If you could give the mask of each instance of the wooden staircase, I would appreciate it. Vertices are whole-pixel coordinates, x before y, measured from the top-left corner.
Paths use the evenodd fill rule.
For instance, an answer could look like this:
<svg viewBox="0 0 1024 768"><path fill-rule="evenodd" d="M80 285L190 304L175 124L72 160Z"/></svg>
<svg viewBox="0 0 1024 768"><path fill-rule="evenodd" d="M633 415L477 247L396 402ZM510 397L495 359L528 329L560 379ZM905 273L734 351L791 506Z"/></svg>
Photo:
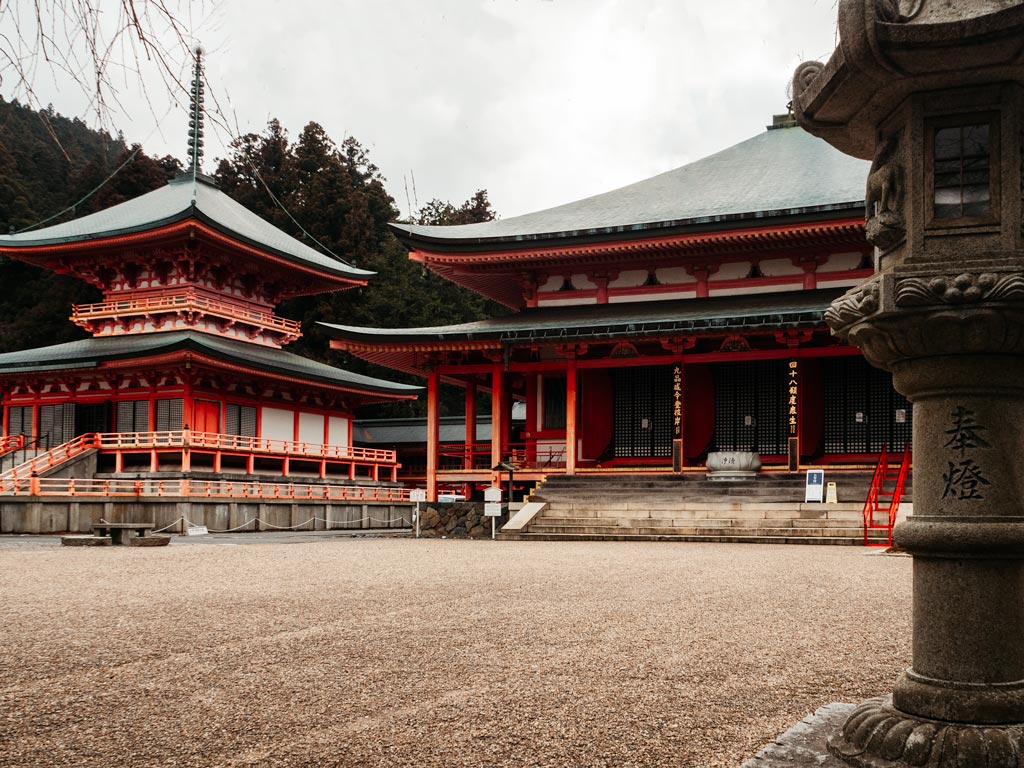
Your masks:
<svg viewBox="0 0 1024 768"><path fill-rule="evenodd" d="M655 540L767 543L836 544L854 545L863 543L863 507L873 480L873 473L829 471L825 481L837 483L839 504L804 503L804 474L764 473L749 481L709 482L703 474L667 475L550 476L529 499L547 505L523 531L510 534L504 538L559 540ZM869 542L885 544L885 531L870 531Z"/></svg>

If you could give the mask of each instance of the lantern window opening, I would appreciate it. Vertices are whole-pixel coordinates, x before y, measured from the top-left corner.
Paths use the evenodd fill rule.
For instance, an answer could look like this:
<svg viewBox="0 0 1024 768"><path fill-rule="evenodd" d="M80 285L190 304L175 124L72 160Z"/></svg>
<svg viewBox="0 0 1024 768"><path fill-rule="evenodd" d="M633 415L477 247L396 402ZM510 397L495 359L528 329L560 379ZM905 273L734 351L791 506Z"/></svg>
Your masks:
<svg viewBox="0 0 1024 768"><path fill-rule="evenodd" d="M928 143L927 158L930 164L929 180L931 205L930 227L962 226L995 223L998 212L998 187L997 183L998 163L998 123L991 113L945 118L931 122L927 130Z"/></svg>

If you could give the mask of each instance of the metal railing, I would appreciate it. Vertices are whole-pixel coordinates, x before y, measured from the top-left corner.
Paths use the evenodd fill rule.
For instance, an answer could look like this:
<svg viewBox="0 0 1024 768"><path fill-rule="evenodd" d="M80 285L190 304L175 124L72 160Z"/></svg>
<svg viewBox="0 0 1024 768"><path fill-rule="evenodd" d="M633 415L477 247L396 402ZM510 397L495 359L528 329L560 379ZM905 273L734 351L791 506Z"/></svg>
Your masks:
<svg viewBox="0 0 1024 768"><path fill-rule="evenodd" d="M201 311L288 334L297 337L301 334L299 322L277 316L270 312L259 310L243 304L206 296L193 290L137 298L115 299L97 303L74 305L71 320L76 321L148 313L162 313L180 311Z"/></svg>
<svg viewBox="0 0 1024 768"><path fill-rule="evenodd" d="M906 444L898 469L890 464L890 455L887 450L888 446L884 445L874 472L863 510L863 542L865 546L893 546L893 532L911 462L910 445ZM887 538L885 542L874 542L869 539L871 530L885 530ZM876 515L882 511L886 513L884 522L880 523L876 522ZM893 482L891 492L887 490L887 481Z"/></svg>
<svg viewBox="0 0 1024 768"><path fill-rule="evenodd" d="M542 440L540 444L528 442L505 443L501 456L522 469L560 469L566 466L565 445L545 444ZM490 443L454 443L438 445L438 470L490 470L492 466L492 448Z"/></svg>

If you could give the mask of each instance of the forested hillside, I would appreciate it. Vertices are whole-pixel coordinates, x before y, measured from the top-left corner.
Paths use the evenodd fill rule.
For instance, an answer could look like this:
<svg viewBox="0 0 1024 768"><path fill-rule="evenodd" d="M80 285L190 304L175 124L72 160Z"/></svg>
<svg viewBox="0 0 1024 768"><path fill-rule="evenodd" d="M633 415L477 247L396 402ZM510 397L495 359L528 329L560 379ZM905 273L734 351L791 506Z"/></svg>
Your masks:
<svg viewBox="0 0 1024 768"><path fill-rule="evenodd" d="M399 214L365 148L354 137L335 144L320 125L311 122L293 141L275 119L262 134L244 135L233 144L228 157L207 164L221 189L280 228L318 248L302 229L339 258L379 274L366 287L335 294L297 298L278 307L279 314L302 321L304 336L288 349L356 371L398 380L412 379L330 351L315 321L400 327L465 322L499 312L501 308L424 270L412 261L385 225ZM174 157L151 158L137 145L128 148L122 140L92 130L79 120L62 117L51 109L40 112L0 99L0 228L20 232L78 203L75 208L47 222L51 224L98 210L159 187L183 168ZM52 344L84 337L84 333L67 320L72 303L98 300L98 291L78 280L6 260L0 262L0 352ZM480 191L460 205L434 199L421 209L416 221L434 224L470 223L495 218L485 191ZM421 403L377 409L376 415L418 414ZM101 182L124 163L124 167L105 185Z"/></svg>

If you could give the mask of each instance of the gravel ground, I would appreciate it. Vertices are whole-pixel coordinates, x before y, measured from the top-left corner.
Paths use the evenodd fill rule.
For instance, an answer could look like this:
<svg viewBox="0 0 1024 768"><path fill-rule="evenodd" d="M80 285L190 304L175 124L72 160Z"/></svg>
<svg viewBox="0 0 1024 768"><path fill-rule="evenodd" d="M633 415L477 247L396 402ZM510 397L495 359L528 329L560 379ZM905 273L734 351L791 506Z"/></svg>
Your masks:
<svg viewBox="0 0 1024 768"><path fill-rule="evenodd" d="M834 701L855 701L886 691L910 659L910 559L847 547L632 543L568 543L339 538L312 543L159 548L61 549L49 541L0 549L0 766L20 766L736 766L816 707Z"/></svg>

